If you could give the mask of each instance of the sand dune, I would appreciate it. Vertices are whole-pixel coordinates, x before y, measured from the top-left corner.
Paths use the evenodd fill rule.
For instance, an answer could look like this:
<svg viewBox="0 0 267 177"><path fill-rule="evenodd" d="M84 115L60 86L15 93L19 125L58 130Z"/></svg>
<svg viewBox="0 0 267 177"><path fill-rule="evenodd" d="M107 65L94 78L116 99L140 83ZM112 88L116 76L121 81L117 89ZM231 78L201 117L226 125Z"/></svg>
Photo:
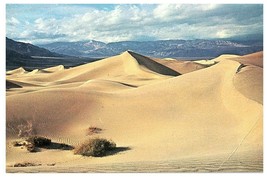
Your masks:
<svg viewBox="0 0 267 177"><path fill-rule="evenodd" d="M212 60L197 60L193 62L206 66L211 66L217 63L216 61Z"/></svg>
<svg viewBox="0 0 267 177"><path fill-rule="evenodd" d="M127 164L125 168L135 167L141 171L153 171L153 164L157 164L164 171L191 171L195 169L204 170L208 168L212 171L233 171L233 167L241 171L262 171L262 155L263 151L262 132L262 118L263 114L262 97L262 67L260 67L260 53L244 56L230 56L213 59L219 63L208 66L204 64L188 61L178 62L171 60L153 60L144 56L129 51L116 56L69 69L65 69L60 66L29 74L25 74L21 68L10 72L6 77L8 81L23 87L7 89L7 111L7 166L11 165L17 162L29 160L43 164L56 163L53 168L45 166L26 168L7 167L8 171L24 171L35 169L42 171L61 171L72 168L75 172L82 171L96 171L102 168L108 171L114 167L114 163ZM121 147L129 147L131 149L118 154L101 158L85 158L75 155L70 151L59 151L47 150L32 154L10 146L11 141L17 138L18 130L18 125L26 125L31 123L35 131L40 135L49 137L56 141L66 143L74 146L87 139L86 130L89 126L95 126L105 130L101 133L93 136L105 137L114 141ZM123 168L116 171L128 171ZM240 162L245 165L240 167ZM28 83L24 85L20 83Z"/></svg>
<svg viewBox="0 0 267 177"><path fill-rule="evenodd" d="M23 87L19 85L14 83L7 80L6 81L6 89L16 88L20 88Z"/></svg>
<svg viewBox="0 0 267 177"><path fill-rule="evenodd" d="M258 52L256 53L255 53L247 55L240 57L231 58L231 60L234 60L243 64L248 65L254 65L259 67L263 67L263 52Z"/></svg>
<svg viewBox="0 0 267 177"><path fill-rule="evenodd" d="M234 78L233 77L233 82L236 89L247 97L262 104L263 102L263 52L259 52L251 54L242 56L228 55L223 55L212 60L219 62L225 60L231 60L239 62L241 64L238 69Z"/></svg>
<svg viewBox="0 0 267 177"><path fill-rule="evenodd" d="M140 77L146 79L150 79L164 77L166 76L159 73L152 71L156 68L163 72L169 72L177 75L178 73L174 71L147 58L140 56L137 61L129 52L125 52L118 56L112 57L102 60L88 64L64 70L59 70L50 74L39 74L34 77L17 76L18 80L49 83L50 82L70 83L75 82L82 82L87 81L91 79L102 78L108 78L106 79L128 76L133 76ZM54 70L50 68L48 71ZM142 61L142 64L137 63ZM15 71L9 71L14 73ZM13 76L12 79L16 79ZM47 69L44 70L47 71Z"/></svg>
<svg viewBox="0 0 267 177"><path fill-rule="evenodd" d="M205 68L210 65L201 64L203 63L198 63L191 61L187 61L177 60L169 58L167 59L154 59L155 61L164 65L178 72L179 73L184 74L195 71L201 69Z"/></svg>
<svg viewBox="0 0 267 177"><path fill-rule="evenodd" d="M219 61L227 59L241 57L239 55L225 54L221 55L220 56L213 59L211 60L215 61Z"/></svg>
<svg viewBox="0 0 267 177"><path fill-rule="evenodd" d="M181 75L179 73L174 70L171 69L167 67L164 67L164 65L162 65L154 61L149 58L133 52L129 51L128 52L129 54L136 59L137 62L142 66L143 66L148 69L160 74L175 76Z"/></svg>
<svg viewBox="0 0 267 177"><path fill-rule="evenodd" d="M233 80L234 85L238 91L247 97L260 103L263 104L263 69L259 67L253 66L245 66L247 67L243 67L236 75Z"/></svg>
<svg viewBox="0 0 267 177"><path fill-rule="evenodd" d="M25 69L21 67L10 71L8 71L5 73L8 75L21 74L22 74L26 73Z"/></svg>
<svg viewBox="0 0 267 177"><path fill-rule="evenodd" d="M52 73L58 71L64 70L64 66L63 65L59 65L57 66L44 69L41 70L45 72Z"/></svg>
<svg viewBox="0 0 267 177"><path fill-rule="evenodd" d="M263 52L261 51L262 52L257 52L255 53L242 56L234 55L222 55L212 60L216 61L219 61L227 59L236 61L243 64L248 65L252 65L260 67L263 67Z"/></svg>

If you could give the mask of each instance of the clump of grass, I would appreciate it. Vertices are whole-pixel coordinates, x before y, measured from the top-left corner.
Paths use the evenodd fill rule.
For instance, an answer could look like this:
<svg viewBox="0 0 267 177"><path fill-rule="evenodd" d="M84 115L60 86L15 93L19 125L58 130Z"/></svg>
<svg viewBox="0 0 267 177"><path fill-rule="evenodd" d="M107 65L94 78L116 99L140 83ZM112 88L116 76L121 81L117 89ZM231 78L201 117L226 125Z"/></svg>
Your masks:
<svg viewBox="0 0 267 177"><path fill-rule="evenodd" d="M105 139L101 138L93 138L95 139L90 139L85 142L81 144L77 147L74 150L74 154L77 154L85 156L101 157L106 155L108 151L112 150L116 148L116 144L112 141L109 141Z"/></svg>

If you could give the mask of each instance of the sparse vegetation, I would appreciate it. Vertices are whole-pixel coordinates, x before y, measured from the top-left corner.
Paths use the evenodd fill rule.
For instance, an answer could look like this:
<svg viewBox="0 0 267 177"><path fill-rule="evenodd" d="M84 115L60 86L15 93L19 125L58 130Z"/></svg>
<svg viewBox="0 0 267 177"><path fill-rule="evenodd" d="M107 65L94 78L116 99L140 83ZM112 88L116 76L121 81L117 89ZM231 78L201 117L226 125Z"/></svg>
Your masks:
<svg viewBox="0 0 267 177"><path fill-rule="evenodd" d="M51 164L47 164L47 166L55 166L57 164L55 163L49 163Z"/></svg>
<svg viewBox="0 0 267 177"><path fill-rule="evenodd" d="M86 135L91 135L99 133L103 130L102 129L94 126L90 126L87 130Z"/></svg>
<svg viewBox="0 0 267 177"><path fill-rule="evenodd" d="M116 144L114 142L106 140L107 139L99 138L93 138L95 139L90 139L85 142L81 144L77 147L74 150L74 154L77 154L85 156L101 157L107 155L107 152L112 150L116 148Z"/></svg>
<svg viewBox="0 0 267 177"><path fill-rule="evenodd" d="M45 137L36 136L32 136L26 139L26 141L30 144L35 145L33 146L40 147L47 146L51 144L51 139L43 138Z"/></svg>
<svg viewBox="0 0 267 177"><path fill-rule="evenodd" d="M16 141L12 142L12 143L14 147L18 147L22 146L27 148L26 149L30 152L37 152L41 149L38 148L53 149L70 150L75 149L71 146L63 143L60 143L52 142L50 139L39 136L32 136L22 141Z"/></svg>
<svg viewBox="0 0 267 177"><path fill-rule="evenodd" d="M42 164L38 164L29 162L23 162L21 163L17 163L12 166L15 167L22 167L35 166L39 166Z"/></svg>

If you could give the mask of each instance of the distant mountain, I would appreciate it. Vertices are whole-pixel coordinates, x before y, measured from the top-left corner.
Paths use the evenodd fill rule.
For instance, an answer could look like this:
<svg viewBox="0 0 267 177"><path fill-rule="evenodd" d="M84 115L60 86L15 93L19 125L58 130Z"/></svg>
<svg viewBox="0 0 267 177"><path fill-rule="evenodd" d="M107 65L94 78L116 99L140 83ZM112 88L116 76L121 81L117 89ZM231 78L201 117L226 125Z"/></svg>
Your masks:
<svg viewBox="0 0 267 177"><path fill-rule="evenodd" d="M51 57L60 57L64 56L63 54L59 54L54 52L50 52L49 50L33 45L29 43L18 42L8 38L6 38L6 50L8 51L13 51L20 54L24 55L24 57L27 56L34 56ZM7 57L11 57L12 55L12 53L10 52L9 52L9 56Z"/></svg>
<svg viewBox="0 0 267 177"><path fill-rule="evenodd" d="M33 58L32 57L28 55L22 54L19 53L13 50L6 49L6 64L7 68L9 66L18 66L18 67L24 64L24 60L28 60Z"/></svg>
<svg viewBox="0 0 267 177"><path fill-rule="evenodd" d="M91 40L93 41L72 42L57 42L45 45L39 45L39 46L47 49L53 52L61 53L62 54L73 56L89 56L86 54L89 54L97 50L97 49L101 49L105 47L106 45L105 43L97 41Z"/></svg>
<svg viewBox="0 0 267 177"><path fill-rule="evenodd" d="M71 57L53 52L50 52L49 50L42 48L36 46L28 43L18 42L8 38L6 38L6 68L7 70L14 69L19 67L23 67L29 69L29 70L38 68L39 69L45 68L58 65L63 65L66 67L70 67L86 63L95 60L95 59L84 58L80 59L79 58Z"/></svg>
<svg viewBox="0 0 267 177"><path fill-rule="evenodd" d="M147 56L163 58L168 57L178 58L181 57L215 57L225 53L236 54L242 55L259 51L263 50L263 44L262 40L217 40L202 40L198 39L196 40L170 40L148 41L128 41L107 43L91 40L92 41L69 42L60 42L41 45L39 46L54 52L66 55L85 57L101 58L116 55L122 52L127 50L131 50L142 54Z"/></svg>
<svg viewBox="0 0 267 177"><path fill-rule="evenodd" d="M256 40L259 41L263 41L263 34L261 33L257 34L250 34L242 35L238 35L234 37L228 38L225 40L231 40L246 41Z"/></svg>

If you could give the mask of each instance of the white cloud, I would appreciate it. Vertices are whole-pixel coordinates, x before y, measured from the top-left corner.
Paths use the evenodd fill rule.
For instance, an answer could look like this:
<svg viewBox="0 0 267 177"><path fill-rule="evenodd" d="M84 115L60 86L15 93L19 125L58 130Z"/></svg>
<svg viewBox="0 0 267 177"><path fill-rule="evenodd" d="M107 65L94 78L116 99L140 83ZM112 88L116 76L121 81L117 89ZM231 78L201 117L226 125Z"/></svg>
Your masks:
<svg viewBox="0 0 267 177"><path fill-rule="evenodd" d="M7 19L7 25L14 26L15 26L21 23L20 22L20 21L14 17L9 18L11 19Z"/></svg>
<svg viewBox="0 0 267 177"><path fill-rule="evenodd" d="M216 36L219 38L223 38L230 37L230 35L228 31L224 29L217 31Z"/></svg>
<svg viewBox="0 0 267 177"><path fill-rule="evenodd" d="M101 9L95 9L91 8L87 10L83 9L83 13L75 14L60 18L50 18L46 16L31 21L26 19L24 23L20 23L20 21L14 17L7 20L7 34L11 37L29 40L36 43L60 41L75 41L92 39L107 42L111 42L128 40L165 39L184 39L207 38L220 38L249 33L254 31L259 32L262 28L262 17L255 13L245 14L242 10L242 6L228 6L212 4L211 5L169 4L162 4L153 6L131 5L117 5L113 10ZM12 28L12 26L24 24L23 28ZM239 12L234 9L239 7ZM241 17L245 18L241 23Z"/></svg>
<svg viewBox="0 0 267 177"><path fill-rule="evenodd" d="M153 13L154 17L159 18L164 20L168 20L167 19L176 17L180 13L182 9L181 8L182 5L180 4L162 4L158 5L154 10Z"/></svg>
<svg viewBox="0 0 267 177"><path fill-rule="evenodd" d="M217 8L221 5L217 4L209 4L205 5L202 5L202 9L205 11L212 10Z"/></svg>

